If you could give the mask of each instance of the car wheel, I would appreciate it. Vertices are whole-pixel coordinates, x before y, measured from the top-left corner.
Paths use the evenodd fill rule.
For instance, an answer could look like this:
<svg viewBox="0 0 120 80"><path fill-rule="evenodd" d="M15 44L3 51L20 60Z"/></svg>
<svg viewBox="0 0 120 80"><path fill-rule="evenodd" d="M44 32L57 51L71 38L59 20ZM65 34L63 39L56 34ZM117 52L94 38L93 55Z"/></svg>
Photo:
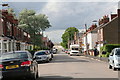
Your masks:
<svg viewBox="0 0 120 80"><path fill-rule="evenodd" d="M113 66L109 65L109 69L112 69L112 67Z"/></svg>
<svg viewBox="0 0 120 80"><path fill-rule="evenodd" d="M38 72L37 72L33 74L32 74L30 78L28 79L32 80L36 80L38 77Z"/></svg>
<svg viewBox="0 0 120 80"><path fill-rule="evenodd" d="M50 59L47 59L46 62L50 62Z"/></svg>
<svg viewBox="0 0 120 80"><path fill-rule="evenodd" d="M50 59L51 62L52 58L52 56Z"/></svg>
<svg viewBox="0 0 120 80"><path fill-rule="evenodd" d="M116 71L118 69L114 67L113 70Z"/></svg>

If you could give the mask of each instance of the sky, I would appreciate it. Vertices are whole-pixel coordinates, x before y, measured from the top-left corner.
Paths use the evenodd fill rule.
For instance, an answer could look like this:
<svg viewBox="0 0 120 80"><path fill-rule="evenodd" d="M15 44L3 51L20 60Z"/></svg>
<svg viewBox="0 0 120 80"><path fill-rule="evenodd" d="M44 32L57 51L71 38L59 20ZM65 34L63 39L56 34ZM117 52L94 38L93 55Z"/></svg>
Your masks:
<svg viewBox="0 0 120 80"><path fill-rule="evenodd" d="M87 24L88 28L91 24L93 24L92 20L99 20L102 16L111 14L112 13L116 13L116 12L118 8L118 1L120 0L80 0L82 1L78 0L51 0L53 1L49 0L2 0L4 4L5 3L8 3L11 9L12 7L18 16L18 13L25 8L35 10L37 14L41 14L39 13L45 14L47 15L49 20L51 23L52 27L48 29L44 32L44 36L45 35L51 39L54 43L58 43L62 41L61 37L65 30L66 29L69 27L75 27L80 30L80 31L84 29L84 24ZM5 9L7 8L5 7L4 7Z"/></svg>

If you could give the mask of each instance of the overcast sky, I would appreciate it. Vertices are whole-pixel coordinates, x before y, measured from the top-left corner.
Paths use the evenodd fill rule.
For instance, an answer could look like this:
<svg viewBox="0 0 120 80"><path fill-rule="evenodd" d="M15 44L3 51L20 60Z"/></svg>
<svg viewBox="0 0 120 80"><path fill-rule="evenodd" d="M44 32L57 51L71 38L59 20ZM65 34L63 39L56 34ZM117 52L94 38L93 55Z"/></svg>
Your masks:
<svg viewBox="0 0 120 80"><path fill-rule="evenodd" d="M24 0L25 2L21 2L22 0L16 0L20 2L14 2L16 1L14 0L9 0L9 6L15 10L16 14L17 14L22 10L25 8L30 9L32 9L36 11L38 15L40 13L46 14L49 18L50 23L51 22L52 27L46 30L45 33L52 41L56 43L61 42L61 37L64 32L64 30L68 28L69 27L75 27L79 29L84 29L84 24L87 24L89 28L89 26L94 22L91 21L96 20L97 20L101 18L102 16L111 14L112 13L116 13L116 12L118 8L118 0L96 0L98 1L93 0L89 0L89 3L88 0L84 0L82 3L83 0L79 1L80 0L75 0L72 2L73 0L68 0L70 1L65 0L61 0L64 2L58 2L54 0L51 0L55 2L50 2L50 0L43 0L45 1L43 2L37 1L39 0L35 0L33 1L35 2L31 2L34 0ZM8 0L4 0L2 1L7 2Z"/></svg>

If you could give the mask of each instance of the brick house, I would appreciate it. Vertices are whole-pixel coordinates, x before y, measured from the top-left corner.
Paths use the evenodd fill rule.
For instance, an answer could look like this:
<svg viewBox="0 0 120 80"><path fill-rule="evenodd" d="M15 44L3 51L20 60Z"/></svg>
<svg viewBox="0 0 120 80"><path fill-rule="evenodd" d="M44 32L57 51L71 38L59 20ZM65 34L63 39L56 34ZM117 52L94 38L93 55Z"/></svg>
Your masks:
<svg viewBox="0 0 120 80"><path fill-rule="evenodd" d="M97 46L99 51L100 51L100 47L101 47L105 44L120 44L120 35L119 37L120 33L120 10L119 8L117 12L119 13L115 14L111 14L111 20L110 22L108 16L104 16L104 18L100 20L99 21L99 27L97 27L98 29Z"/></svg>
<svg viewBox="0 0 120 80"><path fill-rule="evenodd" d="M11 14L7 12L9 11L5 10L0 10L0 11L2 14L2 16L0 18L0 53L9 52L15 50L22 50L29 49L28 47L33 45L27 44L31 42L30 40L30 36L27 32L26 35L24 33L26 32L16 26L18 26L18 20L14 18L15 17Z"/></svg>

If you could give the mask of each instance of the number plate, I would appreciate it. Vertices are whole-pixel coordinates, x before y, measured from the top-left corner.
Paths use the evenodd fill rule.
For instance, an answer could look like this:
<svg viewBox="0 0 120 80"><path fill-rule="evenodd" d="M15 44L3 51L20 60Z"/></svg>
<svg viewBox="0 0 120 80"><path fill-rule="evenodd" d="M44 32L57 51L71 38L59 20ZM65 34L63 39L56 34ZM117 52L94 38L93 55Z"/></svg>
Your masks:
<svg viewBox="0 0 120 80"><path fill-rule="evenodd" d="M10 66L6 66L6 69L11 69L18 68L20 66L18 65L12 65Z"/></svg>

